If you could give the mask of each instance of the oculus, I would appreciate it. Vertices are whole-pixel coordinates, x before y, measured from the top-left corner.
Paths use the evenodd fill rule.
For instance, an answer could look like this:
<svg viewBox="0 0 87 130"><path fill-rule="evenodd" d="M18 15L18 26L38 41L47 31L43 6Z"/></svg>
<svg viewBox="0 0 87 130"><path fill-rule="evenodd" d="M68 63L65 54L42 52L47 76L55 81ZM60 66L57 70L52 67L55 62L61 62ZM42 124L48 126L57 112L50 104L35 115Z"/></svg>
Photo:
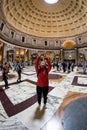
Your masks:
<svg viewBox="0 0 87 130"><path fill-rule="evenodd" d="M43 0L47 3L50 4L54 4L58 2L60 0Z"/></svg>

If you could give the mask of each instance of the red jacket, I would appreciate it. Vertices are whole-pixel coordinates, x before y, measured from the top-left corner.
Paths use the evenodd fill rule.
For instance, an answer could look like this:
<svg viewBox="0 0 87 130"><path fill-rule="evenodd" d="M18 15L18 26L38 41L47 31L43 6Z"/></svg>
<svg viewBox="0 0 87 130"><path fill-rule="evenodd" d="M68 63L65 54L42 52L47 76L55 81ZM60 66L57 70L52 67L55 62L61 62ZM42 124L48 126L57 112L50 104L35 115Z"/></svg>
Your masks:
<svg viewBox="0 0 87 130"><path fill-rule="evenodd" d="M39 65L40 63L40 57L37 57L35 65L35 67L37 74L37 79L38 77L37 81L37 85L40 87L48 87L49 83L48 76L48 74L51 69L51 64L49 60L47 60L48 67L46 68L48 69L42 68L41 69L40 73L39 70L40 67ZM39 73L38 74L38 72L39 72Z"/></svg>

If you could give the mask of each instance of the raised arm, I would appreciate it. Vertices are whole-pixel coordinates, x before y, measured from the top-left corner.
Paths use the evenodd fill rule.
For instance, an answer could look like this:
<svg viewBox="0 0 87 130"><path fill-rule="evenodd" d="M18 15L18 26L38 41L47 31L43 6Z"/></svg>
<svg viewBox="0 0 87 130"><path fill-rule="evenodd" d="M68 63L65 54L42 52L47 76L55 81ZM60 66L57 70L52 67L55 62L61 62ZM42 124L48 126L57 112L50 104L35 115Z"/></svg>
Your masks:
<svg viewBox="0 0 87 130"><path fill-rule="evenodd" d="M51 63L49 59L47 58L45 59L48 66L48 72L50 72L51 68Z"/></svg>
<svg viewBox="0 0 87 130"><path fill-rule="evenodd" d="M38 56L35 63L35 69L37 73L38 71L39 63L41 58L42 57Z"/></svg>

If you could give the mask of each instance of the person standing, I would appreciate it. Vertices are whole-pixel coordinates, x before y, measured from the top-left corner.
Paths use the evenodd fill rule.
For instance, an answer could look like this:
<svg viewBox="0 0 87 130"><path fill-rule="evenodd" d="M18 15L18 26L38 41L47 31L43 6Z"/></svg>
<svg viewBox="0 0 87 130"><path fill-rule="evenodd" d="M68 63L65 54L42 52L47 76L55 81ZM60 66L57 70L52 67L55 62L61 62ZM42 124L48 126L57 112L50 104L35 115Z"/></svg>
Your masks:
<svg viewBox="0 0 87 130"><path fill-rule="evenodd" d="M71 65L71 70L74 71L74 62L72 62Z"/></svg>
<svg viewBox="0 0 87 130"><path fill-rule="evenodd" d="M9 88L8 87L8 78L9 66L6 61L3 66L2 72L2 76L5 83L5 89Z"/></svg>
<svg viewBox="0 0 87 130"><path fill-rule="evenodd" d="M51 68L51 64L49 59L47 58L43 58L45 57L41 55L37 57L35 64L35 68L37 75L37 85L36 89L37 93L37 98L39 106L40 108L42 95L43 93L44 105L45 106L47 102L47 97L49 88L49 84L48 73L50 72Z"/></svg>
<svg viewBox="0 0 87 130"><path fill-rule="evenodd" d="M16 67L16 69L18 76L17 82L21 82L21 76L22 68L19 62Z"/></svg>
<svg viewBox="0 0 87 130"><path fill-rule="evenodd" d="M86 64L87 64L85 59L83 62L83 73L86 74Z"/></svg>
<svg viewBox="0 0 87 130"><path fill-rule="evenodd" d="M66 72L66 64L64 60L62 64L63 70L63 72Z"/></svg>

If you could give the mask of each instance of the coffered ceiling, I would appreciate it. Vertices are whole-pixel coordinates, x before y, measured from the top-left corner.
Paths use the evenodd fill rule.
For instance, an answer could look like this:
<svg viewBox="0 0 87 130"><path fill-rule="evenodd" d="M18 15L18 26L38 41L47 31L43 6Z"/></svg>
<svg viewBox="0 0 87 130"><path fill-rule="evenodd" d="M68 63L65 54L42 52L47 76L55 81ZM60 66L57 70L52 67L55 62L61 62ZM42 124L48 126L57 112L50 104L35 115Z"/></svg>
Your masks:
<svg viewBox="0 0 87 130"><path fill-rule="evenodd" d="M60 0L55 4L48 4L43 0L3 0L2 3L2 8L5 21L11 26L19 31L20 31L27 34L39 37L55 38L74 36L87 32L87 0Z"/></svg>

